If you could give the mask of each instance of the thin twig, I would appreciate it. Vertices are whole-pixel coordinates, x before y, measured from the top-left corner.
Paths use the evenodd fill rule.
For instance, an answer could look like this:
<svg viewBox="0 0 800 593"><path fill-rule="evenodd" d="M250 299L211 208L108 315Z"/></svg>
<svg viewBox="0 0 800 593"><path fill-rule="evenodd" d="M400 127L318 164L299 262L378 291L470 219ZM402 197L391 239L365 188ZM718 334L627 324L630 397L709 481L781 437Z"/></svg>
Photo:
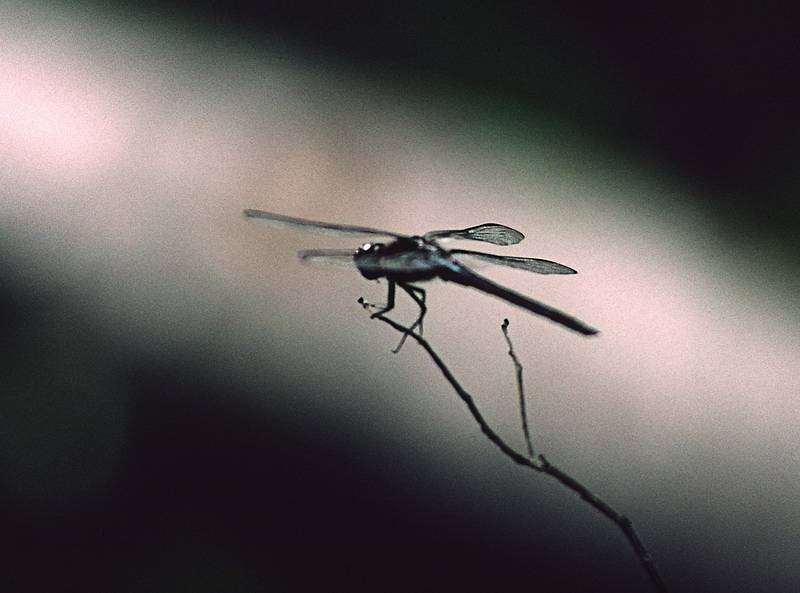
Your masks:
<svg viewBox="0 0 800 593"><path fill-rule="evenodd" d="M631 521L593 493L586 487L551 463L542 454L530 458L518 452L506 443L489 425L480 412L473 398L460 384L446 365L426 339L416 333L408 333L408 328L383 315L375 316L399 332L406 333L424 349L460 398L465 403L484 435L508 457L516 463L552 477L577 494L589 504L613 522L623 533L655 589L660 593L667 593L667 588L650 553L642 542Z"/></svg>
<svg viewBox="0 0 800 593"><path fill-rule="evenodd" d="M534 454L527 416L523 378L523 368L517 357L508 333L509 320L504 318L501 328L509 348L508 353L514 364L516 371L519 405L523 433L528 453L528 458L533 458Z"/></svg>

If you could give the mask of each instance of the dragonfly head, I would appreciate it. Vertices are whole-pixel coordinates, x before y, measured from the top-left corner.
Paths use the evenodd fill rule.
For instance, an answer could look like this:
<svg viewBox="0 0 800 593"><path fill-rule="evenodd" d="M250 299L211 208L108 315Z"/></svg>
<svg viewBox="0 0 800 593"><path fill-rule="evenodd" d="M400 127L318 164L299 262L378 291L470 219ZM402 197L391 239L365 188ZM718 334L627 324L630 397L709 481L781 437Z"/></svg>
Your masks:
<svg viewBox="0 0 800 593"><path fill-rule="evenodd" d="M369 279L376 279L385 275L380 266L380 258L386 246L384 243L380 243L366 242L359 247L354 257L356 264L363 276Z"/></svg>

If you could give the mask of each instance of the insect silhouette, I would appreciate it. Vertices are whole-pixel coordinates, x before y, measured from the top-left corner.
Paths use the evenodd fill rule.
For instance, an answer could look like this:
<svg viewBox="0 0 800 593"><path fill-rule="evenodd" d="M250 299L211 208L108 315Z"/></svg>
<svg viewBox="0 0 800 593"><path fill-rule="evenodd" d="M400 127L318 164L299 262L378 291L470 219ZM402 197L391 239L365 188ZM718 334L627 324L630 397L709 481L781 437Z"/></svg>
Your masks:
<svg viewBox="0 0 800 593"><path fill-rule="evenodd" d="M474 288L504 300L586 336L597 334L598 330L568 314L497 284L471 270L464 262L496 264L541 274L576 274L575 270L559 263L543 259L496 255L462 249L444 249L438 241L457 239L478 241L503 246L516 244L525 238L521 232L501 224L489 223L458 230L438 230L419 235L406 235L374 228L308 220L254 209L246 209L243 215L272 225L330 234L350 236L373 236L390 238L390 242L365 242L357 250L328 249L306 250L298 252L300 259L305 262L355 266L364 277L370 280L384 278L388 281L387 303L381 307L359 299L363 307L376 309L372 317L381 316L394 309L396 286L400 286L416 303L420 310L418 318L406 333L395 351L399 350L408 334L418 327L422 330L423 319L427 311L424 290L412 283L437 278Z"/></svg>

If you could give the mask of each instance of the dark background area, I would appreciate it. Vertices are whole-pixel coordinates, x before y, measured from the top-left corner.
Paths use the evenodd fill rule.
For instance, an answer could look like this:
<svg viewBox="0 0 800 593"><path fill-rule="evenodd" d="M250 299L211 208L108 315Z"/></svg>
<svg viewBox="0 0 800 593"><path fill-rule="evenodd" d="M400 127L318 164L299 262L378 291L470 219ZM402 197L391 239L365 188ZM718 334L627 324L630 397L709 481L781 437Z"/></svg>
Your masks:
<svg viewBox="0 0 800 593"><path fill-rule="evenodd" d="M277 37L330 58L334 56L373 76L412 85L446 85L456 91L511 107L515 110L542 113L567 121L626 158L636 155L674 173L704 191L712 209L738 232L777 237L797 247L794 230L800 218L796 195L800 187L798 127L800 120L800 85L796 84L800 50L793 13L747 3L660 3L656 5L626 2L609 5L578 2L513 2L476 5L456 2L348 2L324 4L297 2L174 2L149 3L150 10L267 39Z"/></svg>
<svg viewBox="0 0 800 593"><path fill-rule="evenodd" d="M71 361L52 362L53 339L69 352L80 345L86 374L112 372L117 390L129 393L133 404L124 453L103 498L60 506L23 501L0 490L6 591L306 591L647 591L633 556L603 550L602 543L573 541L539 511L541 521L525 534L490 524L476 526L468 503L443 497L413 469L411 458L365 457L363 441L318 422L309 424L304 409L267 415L247 408L247 387L233 384L186 349L177 360L131 352L111 335L99 334L88 316L72 316L55 335L51 318L78 309L56 289L27 284L12 278L16 263L8 260L0 268L0 335L8 368L50 368L58 377L74 370ZM769 240L792 261L797 249L798 130L800 95L796 87L798 48L795 21L782 14L725 4L660 7L623 2L611 10L576 3L502 4L343 2L324 5L295 2L152 2L118 9L140 15L160 15L269 40L276 37L315 53L340 59L375 78L421 86L445 86L493 103L563 119L621 153L653 161L705 191L709 206L732 233ZM693 576L703 573L701 558L666 577L690 591ZM281 398L301 400L304 395L285 385L274 385ZM21 388L26 397L46 392L47 385Z"/></svg>
<svg viewBox="0 0 800 593"><path fill-rule="evenodd" d="M197 343L178 353L136 350L99 328L89 312L54 285L31 285L6 271L0 293L4 408L26 424L1 423L5 432L33 430L29 443L20 466L35 472L49 464L52 472L41 484L47 491L23 498L12 484L25 476L6 474L0 484L0 541L5 549L0 587L7 592L42 591L514 591L639 590L644 578L622 542L610 549L602 544L616 528L600 520L600 526L570 530L568 525L586 518L553 520L549 506L522 510L509 498L511 523L477 515L473 473L467 468L453 468L451 475L432 477L416 465L417 434L409 434L405 449L355 434L348 424L315 411L305 404L313 395L275 382L267 393L250 391L204 361L208 344ZM73 497L76 485L91 478L90 463L102 441L102 402L127 397L131 400L123 448L106 482L87 495ZM40 441L54 438L66 427L64 451L53 451ZM295 403L268 411L254 403L267 397ZM572 495L558 491L564 508L573 507ZM111 383L93 381L102 376L114 377ZM109 431L121 429L109 419Z"/></svg>

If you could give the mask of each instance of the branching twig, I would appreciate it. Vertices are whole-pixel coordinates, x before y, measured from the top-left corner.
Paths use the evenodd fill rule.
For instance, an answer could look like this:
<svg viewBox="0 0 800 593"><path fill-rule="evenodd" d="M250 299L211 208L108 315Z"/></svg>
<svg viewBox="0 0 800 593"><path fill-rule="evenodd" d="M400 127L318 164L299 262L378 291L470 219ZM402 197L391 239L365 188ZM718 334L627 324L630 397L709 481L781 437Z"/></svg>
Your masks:
<svg viewBox="0 0 800 593"><path fill-rule="evenodd" d="M508 333L509 319L504 319L501 328L509 348L508 353L514 363L516 371L518 392L520 413L523 433L528 453L529 458L534 458L534 452L531 439L527 417L523 378L523 368L517 357Z"/></svg>
<svg viewBox="0 0 800 593"><path fill-rule="evenodd" d="M640 564L647 574L656 591L660 593L667 593L667 588L649 552L642 542L630 519L614 510L611 506L594 494L586 487L551 463L542 455L526 457L507 444L488 424L480 412L473 398L460 384L446 365L426 339L393 320L383 315L375 316L396 330L411 337L424 349L465 404L487 438L501 450L505 455L518 464L548 475L554 478L577 494L590 505L617 525L634 551ZM509 341L510 351L518 370L518 385L522 395L521 367L513 354L513 350Z"/></svg>

